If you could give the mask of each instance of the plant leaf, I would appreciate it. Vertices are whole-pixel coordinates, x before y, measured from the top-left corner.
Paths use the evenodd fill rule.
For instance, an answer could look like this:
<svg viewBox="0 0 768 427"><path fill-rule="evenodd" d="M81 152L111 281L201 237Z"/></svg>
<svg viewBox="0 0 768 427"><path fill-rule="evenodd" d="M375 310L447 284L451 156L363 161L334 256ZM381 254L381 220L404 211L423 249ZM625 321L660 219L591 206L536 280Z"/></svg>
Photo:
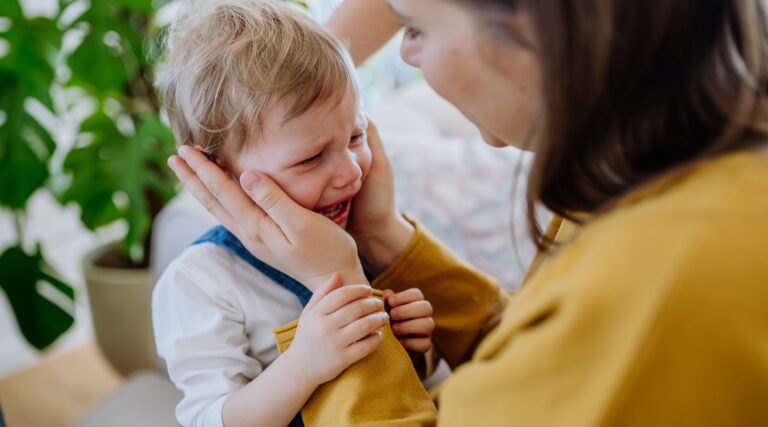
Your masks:
<svg viewBox="0 0 768 427"><path fill-rule="evenodd" d="M50 109L54 109L49 90L55 76L52 64L52 59L60 43L61 35L54 22L46 18L27 19L21 13L16 0L3 2L1 15L13 15L12 27L2 35L9 43L10 48L8 54L0 59L0 109L6 113L5 123L0 128L0 183L0 206L22 208L33 193L44 184L49 175L47 164L55 147L52 137L25 109L25 101L32 97Z"/></svg>
<svg viewBox="0 0 768 427"><path fill-rule="evenodd" d="M62 292L65 297L74 300L74 292L73 288L51 274L50 268L45 265L39 247L34 255L28 255L20 246L14 246L6 250L0 257L0 286L8 297L21 331L26 340L37 349L42 350L51 344L73 324L74 320L70 314L59 306L39 293L37 287L38 282L47 282Z"/></svg>
<svg viewBox="0 0 768 427"><path fill-rule="evenodd" d="M111 96L118 98L124 91L124 86L135 79L139 69L138 65L144 61L142 50L143 30L144 23L152 9L151 0L122 0L118 2L112 1L93 1L87 11L80 16L72 25L86 23L90 29L78 47L69 55L67 62L72 72L72 77L69 83L87 89L100 98ZM112 39L111 44L106 43L106 39Z"/></svg>
<svg viewBox="0 0 768 427"><path fill-rule="evenodd" d="M152 0L113 0L112 3L117 5L121 5L131 10L139 12L149 12L153 11Z"/></svg>
<svg viewBox="0 0 768 427"><path fill-rule="evenodd" d="M94 229L118 219L125 218L128 224L128 231L123 244L126 253L138 245L142 245L155 214L148 200L149 193L157 196L161 205L167 203L175 193L171 176L164 160L174 152L173 133L155 116L150 116L142 120L133 136L122 135L111 118L100 110L82 124L81 131L94 135L90 144L72 150L64 161L64 170L72 176L72 181L66 193L61 198L63 202L74 201L80 205L82 222L89 228ZM125 205L118 204L121 197L125 200Z"/></svg>
<svg viewBox="0 0 768 427"><path fill-rule="evenodd" d="M128 74L122 58L108 46L103 41L105 33L100 27L96 27L84 38L78 48L68 56L68 64L72 71L70 84L77 85L98 93L107 92L104 94L120 93L124 85L128 80Z"/></svg>

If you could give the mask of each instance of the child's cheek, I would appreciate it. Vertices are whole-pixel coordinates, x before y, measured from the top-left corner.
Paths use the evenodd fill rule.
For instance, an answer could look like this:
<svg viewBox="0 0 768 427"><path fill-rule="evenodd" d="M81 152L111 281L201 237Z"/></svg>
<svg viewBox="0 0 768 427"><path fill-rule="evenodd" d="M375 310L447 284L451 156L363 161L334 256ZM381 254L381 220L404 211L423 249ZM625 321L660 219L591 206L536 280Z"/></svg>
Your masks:
<svg viewBox="0 0 768 427"><path fill-rule="evenodd" d="M312 182L305 179L294 179L290 180L280 180L283 182L276 181L278 184L292 200L304 208L312 210L315 209L319 197L317 189L313 188L313 185L308 185Z"/></svg>

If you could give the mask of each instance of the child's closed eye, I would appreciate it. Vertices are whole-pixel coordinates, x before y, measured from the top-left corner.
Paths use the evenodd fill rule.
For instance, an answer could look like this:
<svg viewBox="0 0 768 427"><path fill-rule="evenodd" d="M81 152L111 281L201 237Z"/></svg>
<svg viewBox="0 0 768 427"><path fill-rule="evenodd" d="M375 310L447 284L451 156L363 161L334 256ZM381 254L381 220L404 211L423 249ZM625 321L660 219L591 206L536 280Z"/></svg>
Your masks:
<svg viewBox="0 0 768 427"><path fill-rule="evenodd" d="M295 166L305 166L310 165L314 163L319 160L322 154L322 152L319 153L315 155L296 164Z"/></svg>

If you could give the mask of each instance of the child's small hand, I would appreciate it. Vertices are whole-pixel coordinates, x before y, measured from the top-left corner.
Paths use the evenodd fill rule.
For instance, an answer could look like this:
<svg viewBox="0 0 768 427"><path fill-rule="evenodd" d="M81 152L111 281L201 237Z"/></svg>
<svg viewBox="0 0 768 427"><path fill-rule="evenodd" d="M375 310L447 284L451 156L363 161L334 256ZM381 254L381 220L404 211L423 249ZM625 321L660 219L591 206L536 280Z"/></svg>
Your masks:
<svg viewBox="0 0 768 427"><path fill-rule="evenodd" d="M316 291L301 314L294 339L286 354L290 352L297 369L304 370L305 379L316 386L335 378L348 367L371 353L378 347L382 339L380 330L389 320L387 313L383 311L383 302L372 296L372 289L365 285L352 285L342 286L340 277L337 272L330 280Z"/></svg>
<svg viewBox="0 0 768 427"><path fill-rule="evenodd" d="M425 300L422 292L415 287L398 293L388 290L384 290L384 297L387 304L390 308L389 312L392 322L392 330L405 349L413 352L426 353L432 347L432 336L435 326L434 319L432 318L433 310L429 301Z"/></svg>

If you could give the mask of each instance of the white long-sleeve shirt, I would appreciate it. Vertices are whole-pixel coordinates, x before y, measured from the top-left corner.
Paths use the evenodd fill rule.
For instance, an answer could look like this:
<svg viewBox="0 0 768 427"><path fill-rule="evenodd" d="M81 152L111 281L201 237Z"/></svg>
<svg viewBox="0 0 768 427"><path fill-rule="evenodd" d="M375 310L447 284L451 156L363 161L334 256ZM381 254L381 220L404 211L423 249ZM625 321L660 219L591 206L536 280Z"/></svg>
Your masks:
<svg viewBox="0 0 768 427"><path fill-rule="evenodd" d="M251 381L276 359L278 352L273 339L272 328L299 318L302 307L297 297L226 249L211 243L203 243L187 248L179 258L172 262L160 278L154 290L152 305L153 323L158 354L166 361L170 378L184 396L175 411L178 421L185 427L210 426L222 426L222 406L228 395Z"/></svg>

